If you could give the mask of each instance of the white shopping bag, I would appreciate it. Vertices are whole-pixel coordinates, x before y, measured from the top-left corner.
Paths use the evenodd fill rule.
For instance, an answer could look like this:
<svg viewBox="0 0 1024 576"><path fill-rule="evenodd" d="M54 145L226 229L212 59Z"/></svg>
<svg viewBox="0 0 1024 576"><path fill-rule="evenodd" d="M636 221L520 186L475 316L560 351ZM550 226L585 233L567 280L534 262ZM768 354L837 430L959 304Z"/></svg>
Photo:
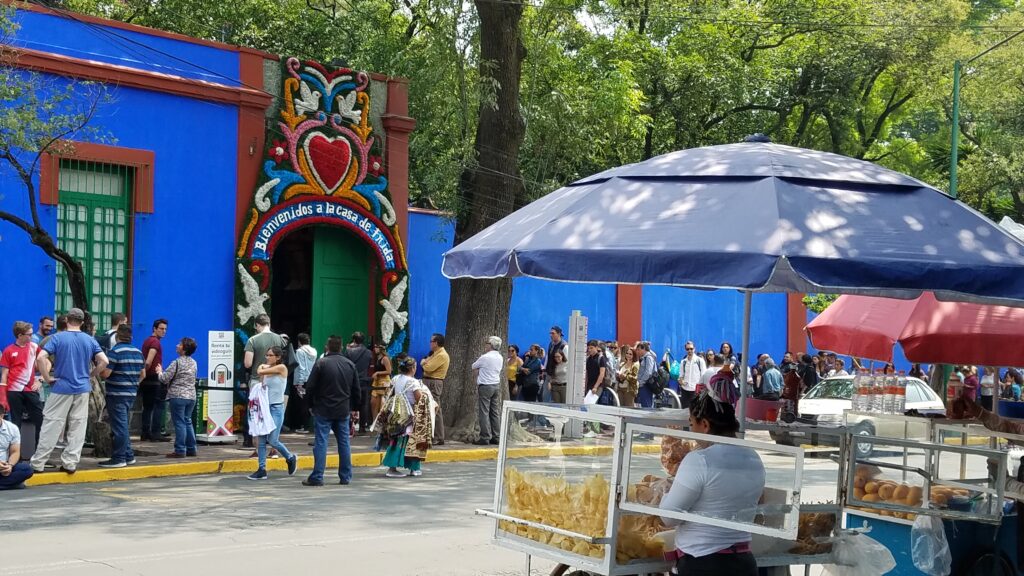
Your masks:
<svg viewBox="0 0 1024 576"><path fill-rule="evenodd" d="M253 383L250 388L248 407L248 433L252 436L261 436L270 434L277 428L270 412L269 400L267 388L263 383Z"/></svg>

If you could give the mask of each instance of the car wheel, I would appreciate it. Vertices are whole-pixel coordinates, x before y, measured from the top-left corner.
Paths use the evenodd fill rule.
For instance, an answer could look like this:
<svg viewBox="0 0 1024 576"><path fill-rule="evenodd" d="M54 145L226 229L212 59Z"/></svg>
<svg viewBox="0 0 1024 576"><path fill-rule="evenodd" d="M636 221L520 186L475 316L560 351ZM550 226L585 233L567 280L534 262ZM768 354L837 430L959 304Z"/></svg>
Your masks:
<svg viewBox="0 0 1024 576"><path fill-rule="evenodd" d="M965 572L966 576L1014 576L1016 573L1008 561L1002 555L998 556L991 552L987 552L978 557L970 566L967 572Z"/></svg>
<svg viewBox="0 0 1024 576"><path fill-rule="evenodd" d="M875 436L875 431L874 426L868 422L862 422L854 428L852 434L859 436ZM871 456L873 452L873 445L865 443L857 443L856 448L856 456L859 458L867 458Z"/></svg>

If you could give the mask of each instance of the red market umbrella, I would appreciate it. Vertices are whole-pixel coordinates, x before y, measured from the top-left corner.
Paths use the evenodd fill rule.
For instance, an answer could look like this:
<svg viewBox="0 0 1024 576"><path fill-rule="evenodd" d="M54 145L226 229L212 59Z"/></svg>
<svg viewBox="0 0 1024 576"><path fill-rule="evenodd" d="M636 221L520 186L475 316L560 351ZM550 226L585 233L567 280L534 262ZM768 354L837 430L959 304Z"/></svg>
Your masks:
<svg viewBox="0 0 1024 576"><path fill-rule="evenodd" d="M1024 346L1019 339L1024 322L1024 308L967 303L938 301L931 292L926 292L916 299L905 300L853 295L842 295L805 328L815 348L842 354L892 362L894 344L901 343L906 359L918 363L957 363L990 366L1016 366L1024 364Z"/></svg>

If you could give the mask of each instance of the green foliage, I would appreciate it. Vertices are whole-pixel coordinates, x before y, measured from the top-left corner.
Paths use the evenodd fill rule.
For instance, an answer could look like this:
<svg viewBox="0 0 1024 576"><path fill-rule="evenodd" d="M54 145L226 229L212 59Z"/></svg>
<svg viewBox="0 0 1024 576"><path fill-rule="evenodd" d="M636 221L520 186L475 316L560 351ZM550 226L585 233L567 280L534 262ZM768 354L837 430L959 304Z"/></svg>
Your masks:
<svg viewBox="0 0 1024 576"><path fill-rule="evenodd" d="M820 294L816 293L806 295L802 300L803 304L810 310L818 314L822 312L838 298L838 295L830 294Z"/></svg>
<svg viewBox="0 0 1024 576"><path fill-rule="evenodd" d="M1024 26L1024 17L1016 0L794 0L788 1L620 0L535 0L526 3L522 38L528 54L523 67L521 107L528 126L519 166L530 200L580 177L620 164L687 147L734 142L754 132L765 132L777 142L832 151L878 162L944 188L948 179L951 72L954 59L966 59ZM459 205L454 192L463 169L473 162L472 145L478 107L489 104L494 87L483 85L478 77L477 20L471 5L460 0L315 0L331 10L311 10L305 0L237 0L227 3L176 0L68 0L67 5L78 10L274 52L324 60L342 57L353 66L411 78L410 110L419 123L410 143L410 185L414 201L459 212L475 208ZM963 144L960 170L962 199L991 214L1008 209L1024 220L1024 160L1019 152L1024 146L1024 40L1023 36L967 67L963 85Z"/></svg>

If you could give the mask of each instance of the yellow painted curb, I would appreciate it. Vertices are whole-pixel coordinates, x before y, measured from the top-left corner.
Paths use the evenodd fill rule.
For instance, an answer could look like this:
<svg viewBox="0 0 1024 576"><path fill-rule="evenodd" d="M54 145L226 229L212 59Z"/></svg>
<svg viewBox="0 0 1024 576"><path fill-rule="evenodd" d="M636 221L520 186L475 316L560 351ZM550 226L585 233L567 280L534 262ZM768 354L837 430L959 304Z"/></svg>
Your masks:
<svg viewBox="0 0 1024 576"><path fill-rule="evenodd" d="M71 476L61 472L52 472L35 475L25 483L30 486L88 483L179 476L250 473L257 469L257 461L253 458L213 461L191 461L154 465L144 465L113 469L82 470ZM540 446L509 448L507 458L612 455L612 446ZM470 449L436 450L428 452L427 462L434 463L497 460L498 448L474 448ZM384 453L378 452L352 454L352 466L357 467L379 467ZM267 460L267 470L272 471L287 471L287 463L283 458ZM635 445L632 451L637 454L660 453L660 445ZM313 455L301 455L298 459L298 469L313 469ZM338 468L338 454L328 454L327 468Z"/></svg>

